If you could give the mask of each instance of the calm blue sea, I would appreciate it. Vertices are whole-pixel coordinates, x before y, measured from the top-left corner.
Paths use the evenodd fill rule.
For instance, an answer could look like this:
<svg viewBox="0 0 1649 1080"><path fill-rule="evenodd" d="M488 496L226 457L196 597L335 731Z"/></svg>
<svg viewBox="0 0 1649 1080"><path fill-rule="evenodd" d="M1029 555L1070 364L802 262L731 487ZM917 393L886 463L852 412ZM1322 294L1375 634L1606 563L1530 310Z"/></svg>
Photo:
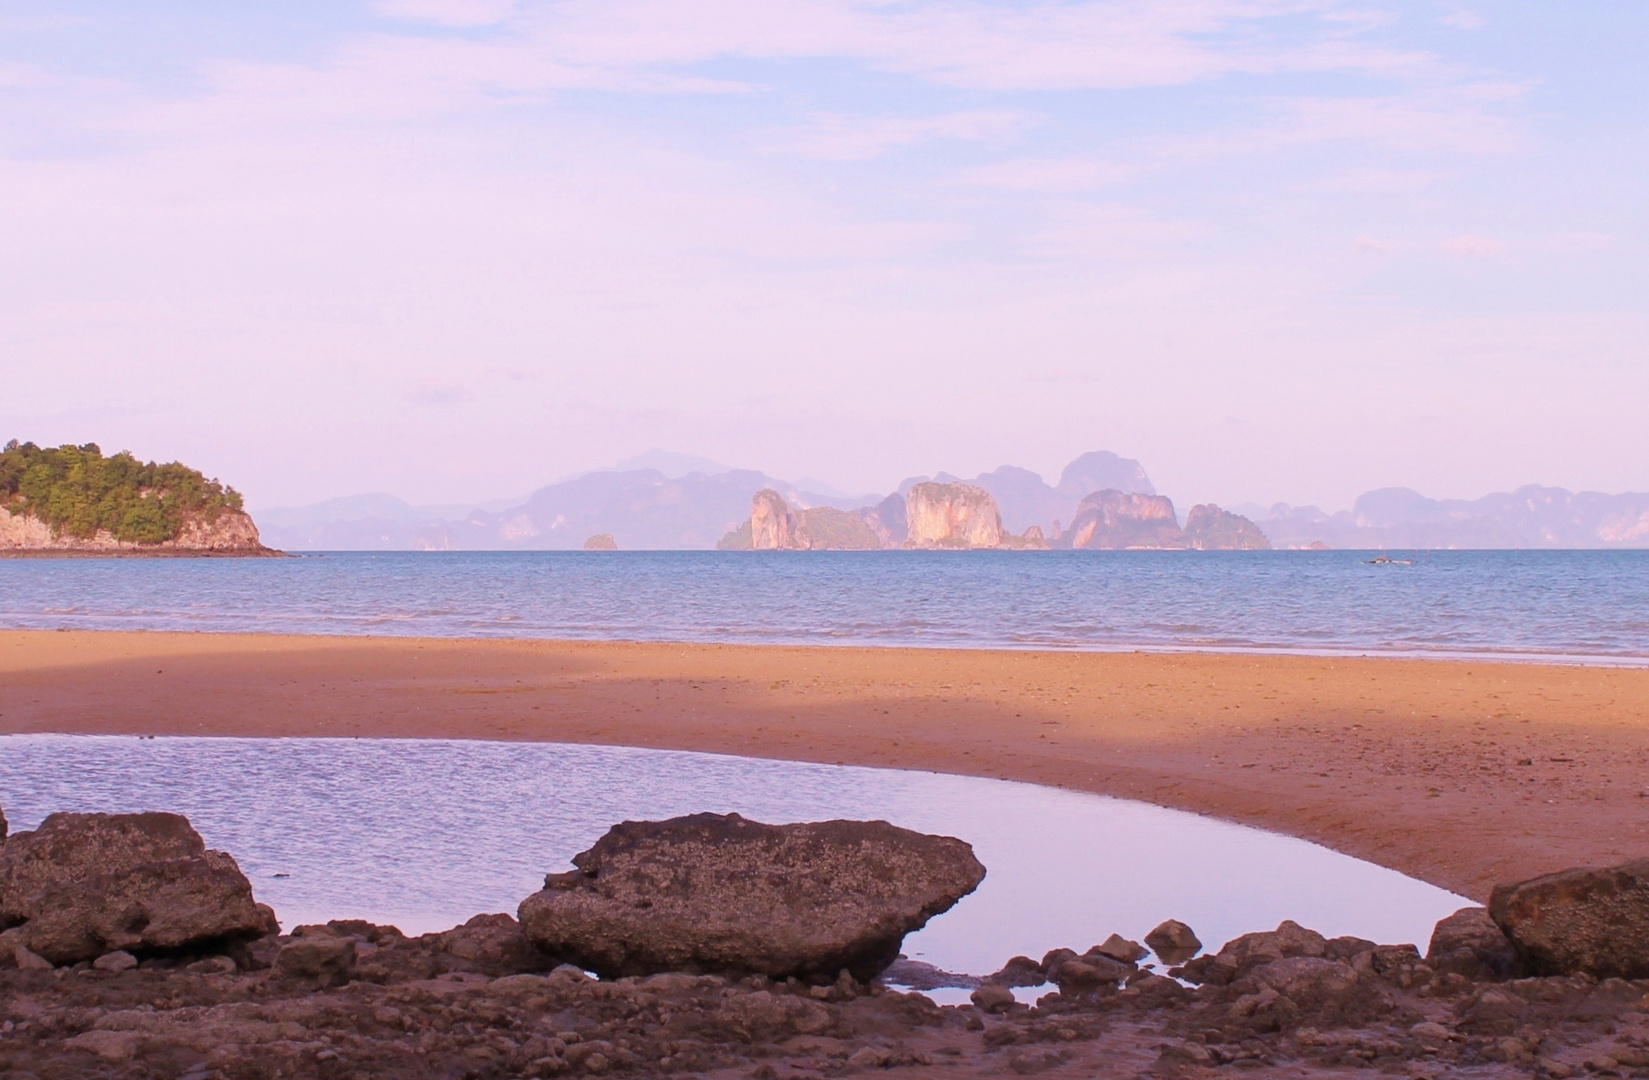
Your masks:
<svg viewBox="0 0 1649 1080"><path fill-rule="evenodd" d="M1192 649L1566 658L1649 664L1649 551L1530 551L1390 553L1411 564L1370 565L1370 553L1338 552L920 552L758 553L736 552L328 553L281 559L0 559L0 627L224 631L1086 649Z"/></svg>

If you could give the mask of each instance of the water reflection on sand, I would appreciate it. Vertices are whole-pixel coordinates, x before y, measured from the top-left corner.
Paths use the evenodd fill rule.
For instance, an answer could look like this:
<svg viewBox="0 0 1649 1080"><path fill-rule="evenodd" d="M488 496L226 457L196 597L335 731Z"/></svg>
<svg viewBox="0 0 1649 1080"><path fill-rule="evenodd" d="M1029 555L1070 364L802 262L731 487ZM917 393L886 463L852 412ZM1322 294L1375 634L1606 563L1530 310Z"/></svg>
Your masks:
<svg viewBox="0 0 1649 1080"><path fill-rule="evenodd" d="M950 970L987 974L1013 954L1037 956L1058 945L1084 949L1115 931L1137 939L1166 917L1190 922L1207 945L1290 918L1321 931L1424 946L1434 921L1469 902L1446 891L1306 842L1140 803L991 779L613 747L437 740L162 738L11 735L0 739L0 802L14 830L31 828L52 810L172 810L186 814L211 845L231 852L286 926L348 916L393 923L410 933L444 929L482 911L508 911L618 820L659 818L700 811L735 812L768 822L868 817L967 839L989 871L980 889L906 942L906 953Z"/></svg>

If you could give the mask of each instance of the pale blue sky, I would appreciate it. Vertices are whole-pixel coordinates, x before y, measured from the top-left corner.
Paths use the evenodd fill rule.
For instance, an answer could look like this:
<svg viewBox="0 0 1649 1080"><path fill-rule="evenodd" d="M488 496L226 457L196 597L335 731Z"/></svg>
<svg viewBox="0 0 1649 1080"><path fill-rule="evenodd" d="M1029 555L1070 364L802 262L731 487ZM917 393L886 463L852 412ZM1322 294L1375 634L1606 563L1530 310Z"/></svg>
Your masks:
<svg viewBox="0 0 1649 1080"><path fill-rule="evenodd" d="M1649 489L1648 4L1212 0L1061 3L394 0L371 4L0 3L0 437L85 442L195 463L243 487L256 507L383 489L419 502L493 498L659 445L854 490L885 490L910 473L1022 464L1049 475L1087 448L1137 456L1175 502L1273 500L1343 506L1364 489L1397 483L1456 497L1532 482L1605 490Z"/></svg>

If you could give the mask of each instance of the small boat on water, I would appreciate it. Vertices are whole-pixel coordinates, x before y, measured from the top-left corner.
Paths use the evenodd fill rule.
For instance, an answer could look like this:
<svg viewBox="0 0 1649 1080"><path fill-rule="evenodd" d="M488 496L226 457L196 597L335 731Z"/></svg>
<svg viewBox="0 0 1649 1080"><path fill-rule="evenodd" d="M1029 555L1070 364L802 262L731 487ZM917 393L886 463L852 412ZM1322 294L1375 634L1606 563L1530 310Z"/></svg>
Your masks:
<svg viewBox="0 0 1649 1080"><path fill-rule="evenodd" d="M1365 564L1376 565L1412 565L1412 559L1394 559L1389 557L1383 552L1377 555L1372 559L1368 560L1364 560Z"/></svg>

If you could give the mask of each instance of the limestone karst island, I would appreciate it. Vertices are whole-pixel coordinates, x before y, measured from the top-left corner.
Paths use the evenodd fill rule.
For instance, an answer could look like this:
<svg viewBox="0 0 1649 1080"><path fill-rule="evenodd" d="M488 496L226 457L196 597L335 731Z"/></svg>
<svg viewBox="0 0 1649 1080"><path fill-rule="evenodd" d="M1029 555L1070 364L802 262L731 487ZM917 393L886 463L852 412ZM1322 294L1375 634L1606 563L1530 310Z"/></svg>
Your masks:
<svg viewBox="0 0 1649 1080"><path fill-rule="evenodd" d="M1270 549L1269 540L1250 520L1211 504L1193 506L1182 529L1168 497L1109 489L1092 492L1077 500L1068 530L1056 520L1050 536L1034 523L1018 535L1005 529L995 498L984 488L965 482L916 482L903 497L895 493L874 507L847 512L833 507L792 508L776 490L764 489L754 495L750 518L720 541L721 550L871 550L887 548L946 549Z"/></svg>
<svg viewBox="0 0 1649 1080"><path fill-rule="evenodd" d="M269 555L237 491L181 463L143 463L126 450L106 457L95 443L47 448L11 440L0 453L0 553L163 555Z"/></svg>

